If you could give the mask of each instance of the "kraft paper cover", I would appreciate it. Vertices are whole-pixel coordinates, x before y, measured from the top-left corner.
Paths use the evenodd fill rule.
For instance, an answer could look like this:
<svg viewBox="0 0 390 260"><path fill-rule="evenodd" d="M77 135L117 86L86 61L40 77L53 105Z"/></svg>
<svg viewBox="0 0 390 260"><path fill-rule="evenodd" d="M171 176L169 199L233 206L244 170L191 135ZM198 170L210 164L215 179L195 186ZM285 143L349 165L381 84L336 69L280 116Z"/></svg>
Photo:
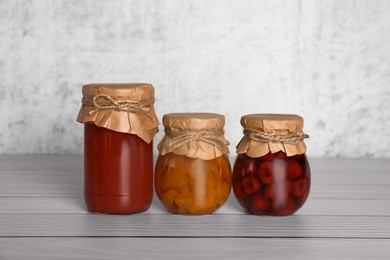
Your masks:
<svg viewBox="0 0 390 260"><path fill-rule="evenodd" d="M158 131L159 122L156 115L153 104L154 100L154 89L151 84L141 83L131 83L127 84L92 84L84 85L82 89L83 97L83 103L77 118L77 121L84 124L89 123L115 131L124 133L135 134L148 143L152 141L154 136ZM149 102L149 106L143 108L143 110L130 112L125 102ZM100 102L107 107L96 107L93 102L96 97L100 98ZM115 108L114 102L122 102L123 107Z"/></svg>
<svg viewBox="0 0 390 260"><path fill-rule="evenodd" d="M275 153L280 151L285 152L289 157L298 154L302 154L306 152L306 146L302 138L306 138L309 136L302 134L306 137L303 137L298 141L294 143L290 143L274 141L258 141L251 138L249 134L245 134L246 130L250 129L265 134L276 133L280 133L282 136L286 134L302 133L304 122L303 118L297 115L279 114L253 114L249 115L246 115L241 118L241 124L244 128L244 136L237 146L237 154L241 154L245 153L250 157L254 158L264 156L270 152Z"/></svg>
<svg viewBox="0 0 390 260"><path fill-rule="evenodd" d="M183 155L192 158L196 158L204 160L210 160L229 153L228 146L228 142L223 135L224 134L223 129L225 123L225 119L223 115L208 113L175 113L163 115L163 123L166 133L163 139L158 146L161 156L171 152L178 155ZM207 140L202 139L204 136ZM203 137L198 136L204 134Z"/></svg>

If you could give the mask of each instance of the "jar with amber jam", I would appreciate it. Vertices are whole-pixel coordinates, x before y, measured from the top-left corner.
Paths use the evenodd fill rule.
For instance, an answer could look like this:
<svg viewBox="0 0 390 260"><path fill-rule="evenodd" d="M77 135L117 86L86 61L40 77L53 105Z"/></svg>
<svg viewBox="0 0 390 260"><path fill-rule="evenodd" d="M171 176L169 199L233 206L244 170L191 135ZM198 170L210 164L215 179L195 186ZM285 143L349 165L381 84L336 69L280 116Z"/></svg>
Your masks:
<svg viewBox="0 0 390 260"><path fill-rule="evenodd" d="M179 214L193 215L208 214L213 212L223 205L229 196L231 185L231 167L228 158L228 143L225 139L223 129L225 120L223 115L208 113L176 113L163 116L163 124L165 127L165 134L164 138L158 146L160 154L157 160L155 172L155 190L161 202L169 211Z"/></svg>
<svg viewBox="0 0 390 260"><path fill-rule="evenodd" d="M132 84L91 84L83 86L83 94L82 105L77 120L84 124L84 195L86 206L89 212L108 214L128 214L142 212L150 207L153 195L153 146L152 141L155 134L158 130L159 123L154 110L154 87L150 84L134 83Z"/></svg>
<svg viewBox="0 0 390 260"><path fill-rule="evenodd" d="M297 211L304 204L308 197L310 189L310 170L308 161L305 153L307 148L303 140L309 136L302 132L304 122L303 118L297 115L279 114L252 114L241 117L241 124L244 128L244 136L237 147L237 157L234 164L232 181L234 194L240 205L247 211L252 214L258 215L281 216L290 215Z"/></svg>

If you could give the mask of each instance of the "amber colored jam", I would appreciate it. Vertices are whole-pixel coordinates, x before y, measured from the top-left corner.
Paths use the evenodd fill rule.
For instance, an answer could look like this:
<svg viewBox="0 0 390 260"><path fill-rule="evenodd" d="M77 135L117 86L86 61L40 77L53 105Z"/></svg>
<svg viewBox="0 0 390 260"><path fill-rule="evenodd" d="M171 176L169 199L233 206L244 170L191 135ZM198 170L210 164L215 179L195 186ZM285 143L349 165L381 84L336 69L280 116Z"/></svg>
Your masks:
<svg viewBox="0 0 390 260"><path fill-rule="evenodd" d="M310 168L305 154L288 157L282 152L272 154L270 153L264 156L257 158L251 158L244 154L238 155L234 165L232 183L235 196L242 207L252 214L278 216L291 215L301 207L307 199L310 189Z"/></svg>
<svg viewBox="0 0 390 260"><path fill-rule="evenodd" d="M194 215L203 214L208 214L213 212L221 206L227 199L229 195L231 186L231 167L228 158L224 155L211 160L203 160L169 153L163 156L160 155L156 163L155 176L155 190L160 200L165 207L172 212L182 214L190 214Z"/></svg>
<svg viewBox="0 0 390 260"><path fill-rule="evenodd" d="M117 132L91 124L85 124L85 156L84 154L85 188L84 193L86 206L89 211L97 213L114 214L127 214L141 212L147 210L150 206L153 194L153 148L152 143L148 144L136 135Z"/></svg>

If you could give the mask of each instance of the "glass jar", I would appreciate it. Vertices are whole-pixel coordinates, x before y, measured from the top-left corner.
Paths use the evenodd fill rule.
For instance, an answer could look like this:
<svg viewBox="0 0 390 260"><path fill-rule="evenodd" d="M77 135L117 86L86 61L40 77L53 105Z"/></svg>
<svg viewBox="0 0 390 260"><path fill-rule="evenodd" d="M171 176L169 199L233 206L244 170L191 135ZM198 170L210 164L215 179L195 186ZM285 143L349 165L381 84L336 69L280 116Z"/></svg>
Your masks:
<svg viewBox="0 0 390 260"><path fill-rule="evenodd" d="M153 107L154 97L154 90L152 85L148 84L90 84L83 87L83 103L78 117L78 121L85 124L84 129L84 195L87 208L89 212L108 214L128 214L146 211L150 207L153 195L153 150L152 139L157 131L158 123Z"/></svg>
<svg viewBox="0 0 390 260"><path fill-rule="evenodd" d="M254 114L241 117L241 123L244 128L244 136L237 147L237 157L234 163L232 184L235 196L242 207L251 214L260 215L281 216L290 215L297 211L304 204L308 197L310 189L310 169L306 154L306 146L303 141L308 136L302 132L303 126L303 118L297 115L267 114Z"/></svg>
<svg viewBox="0 0 390 260"><path fill-rule="evenodd" d="M163 119L166 135L162 141L158 146L160 154L157 160L155 172L155 190L162 204L170 211L174 213L191 215L208 214L213 212L223 205L229 196L231 184L231 167L227 156L228 152L228 143L223 136L224 117L222 115L207 113L178 113L164 115Z"/></svg>

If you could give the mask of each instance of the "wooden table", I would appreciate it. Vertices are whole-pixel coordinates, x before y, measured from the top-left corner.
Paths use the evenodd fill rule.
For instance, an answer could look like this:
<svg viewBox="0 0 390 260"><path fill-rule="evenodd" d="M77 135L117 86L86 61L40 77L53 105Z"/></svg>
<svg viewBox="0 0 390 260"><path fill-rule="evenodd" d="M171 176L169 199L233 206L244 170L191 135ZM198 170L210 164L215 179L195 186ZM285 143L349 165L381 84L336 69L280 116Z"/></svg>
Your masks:
<svg viewBox="0 0 390 260"><path fill-rule="evenodd" d="M0 259L61 259L65 258L82 259L218 259L390 259L390 160L380 159L311 159L312 177L312 190L308 201L295 215L287 217L259 217L245 214L232 195L224 206L215 214L202 216L183 216L170 214L163 209L156 197L151 208L143 214L120 216L91 214L85 211L83 200L83 181L82 156L54 155L1 155L0 160Z"/></svg>

